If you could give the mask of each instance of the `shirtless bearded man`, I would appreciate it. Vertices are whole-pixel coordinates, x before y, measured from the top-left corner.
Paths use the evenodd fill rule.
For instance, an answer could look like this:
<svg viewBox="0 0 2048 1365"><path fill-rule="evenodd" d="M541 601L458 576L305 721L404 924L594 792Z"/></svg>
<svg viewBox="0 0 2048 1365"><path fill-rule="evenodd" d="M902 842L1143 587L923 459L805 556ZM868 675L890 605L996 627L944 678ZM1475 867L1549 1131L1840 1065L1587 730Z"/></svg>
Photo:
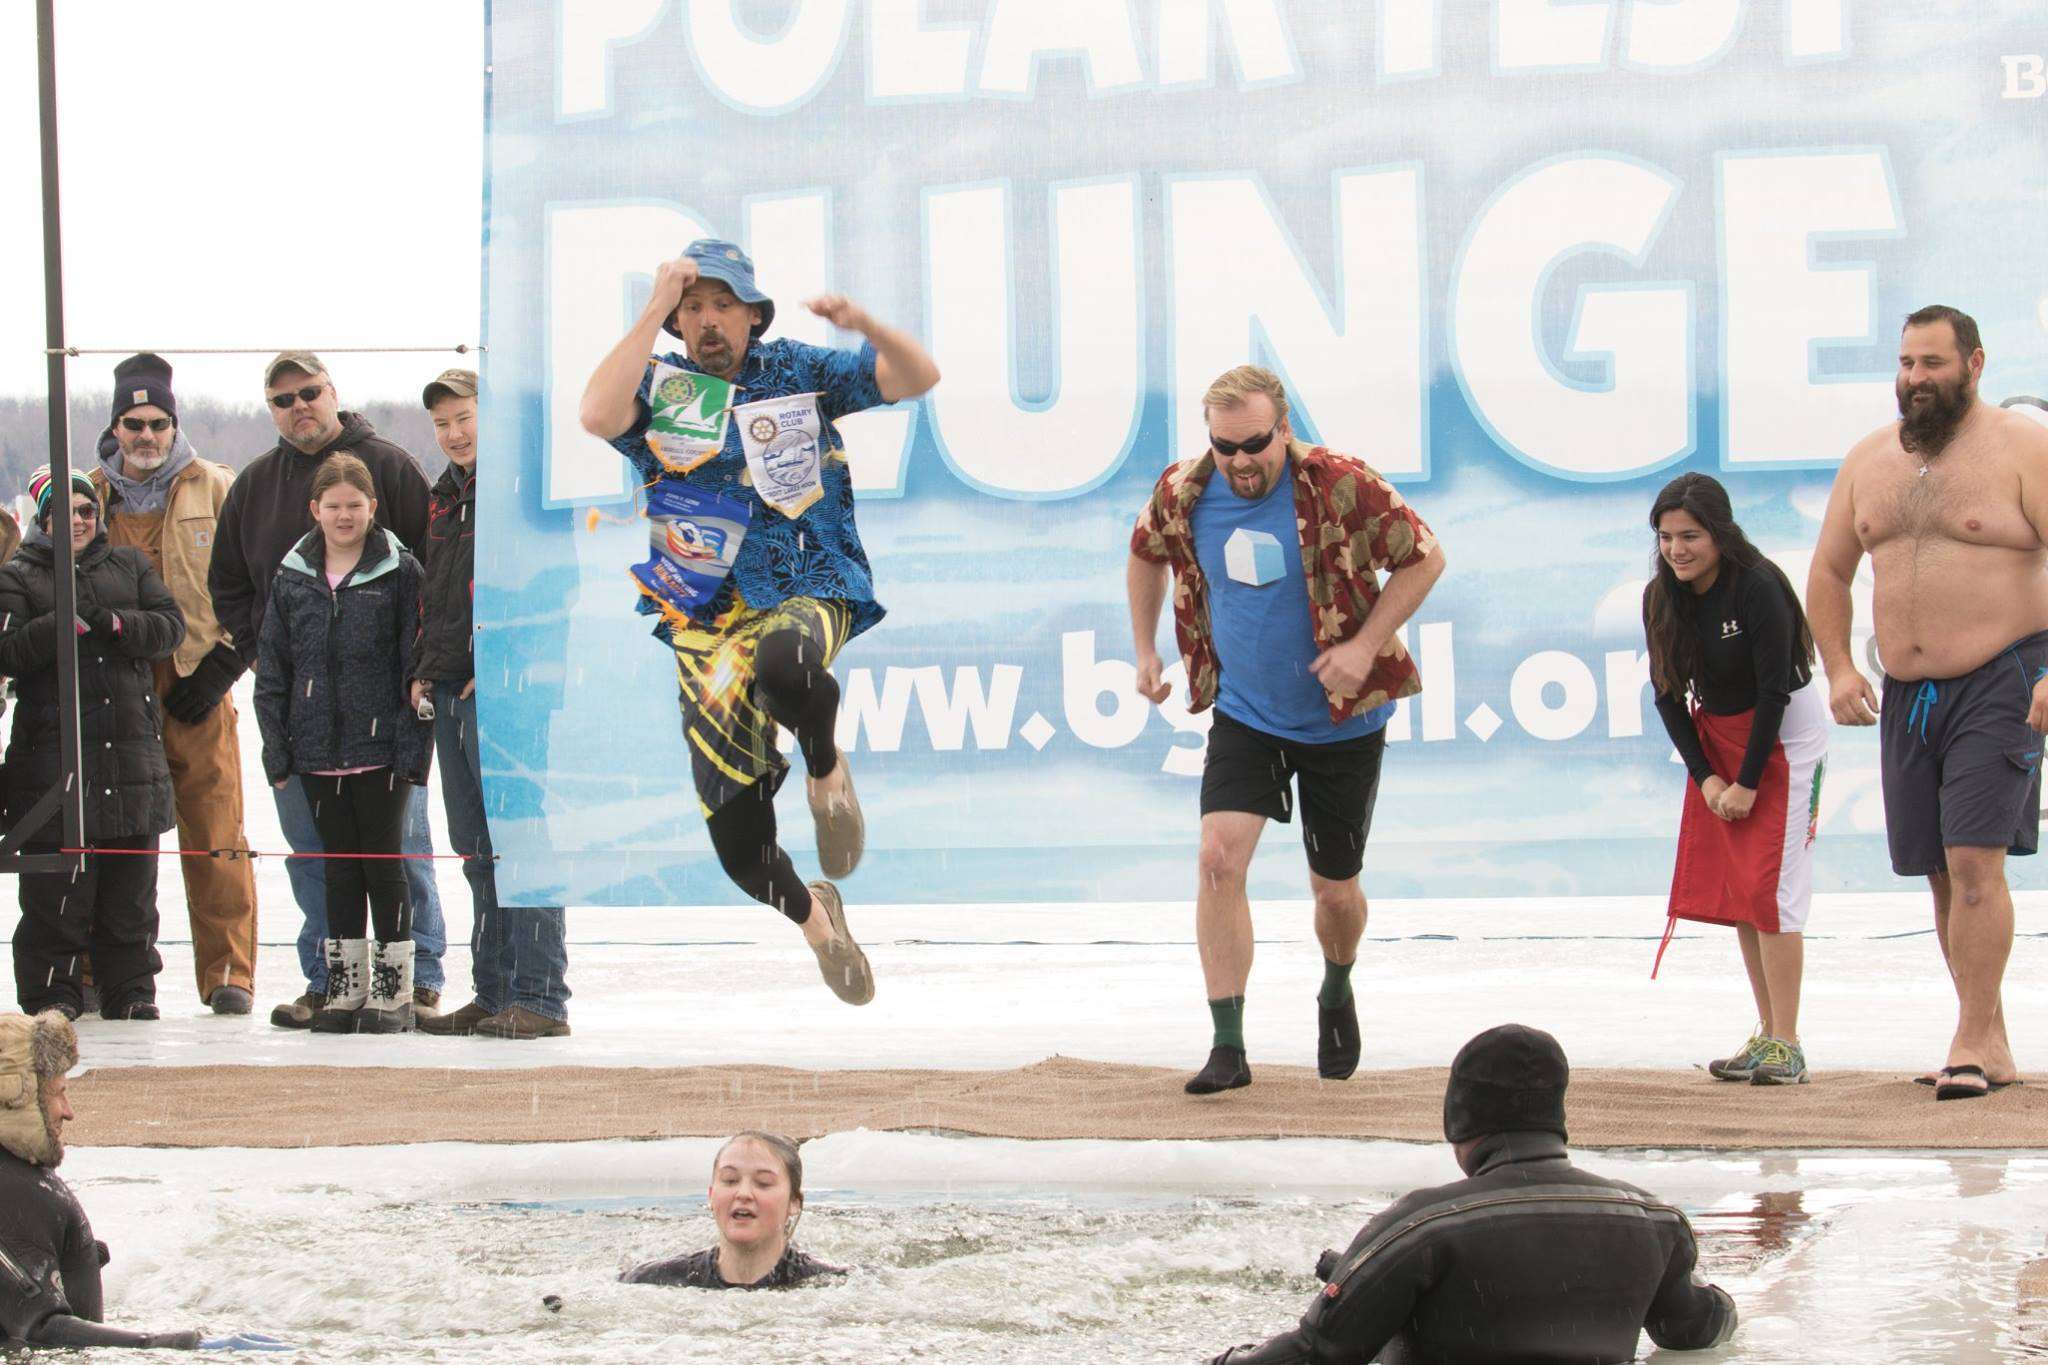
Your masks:
<svg viewBox="0 0 2048 1365"><path fill-rule="evenodd" d="M1872 556L1876 642L1884 671L1881 746L1888 843L1895 872L1931 881L1937 934L1959 999L1958 1021L1942 1071L1928 1077L1940 1099L1977 1098L2018 1078L1999 997L2015 928L2004 859L2037 851L2041 790L2040 765L2048 712L2048 428L1978 399L1984 357L1974 319L1938 304L1910 314L1903 329L1897 389L1901 418L1864 438L1846 456L1835 481L1808 583L1808 616L1828 676L1833 717L1842 724L1877 724L1878 699L1855 665L1850 650L1851 582L1862 555Z"/></svg>

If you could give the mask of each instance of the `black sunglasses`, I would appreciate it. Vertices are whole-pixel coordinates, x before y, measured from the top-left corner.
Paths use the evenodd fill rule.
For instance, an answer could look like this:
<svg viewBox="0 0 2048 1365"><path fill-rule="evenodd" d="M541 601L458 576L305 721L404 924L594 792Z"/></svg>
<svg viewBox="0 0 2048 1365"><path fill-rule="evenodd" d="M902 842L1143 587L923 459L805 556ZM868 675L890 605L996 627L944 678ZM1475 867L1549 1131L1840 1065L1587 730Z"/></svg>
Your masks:
<svg viewBox="0 0 2048 1365"><path fill-rule="evenodd" d="M98 516L98 508L96 504L72 504L72 514L74 520L96 520Z"/></svg>
<svg viewBox="0 0 2048 1365"><path fill-rule="evenodd" d="M1218 455L1228 457L1241 453L1255 455L1265 451L1277 434L1277 425L1264 434L1237 442L1233 442L1212 436L1211 443L1212 447Z"/></svg>
<svg viewBox="0 0 2048 1365"><path fill-rule="evenodd" d="M160 433L174 425L170 418L140 419L124 417L119 424L128 432L139 433L145 430Z"/></svg>
<svg viewBox="0 0 2048 1365"><path fill-rule="evenodd" d="M301 401L311 404L325 388L324 384L305 387L270 396L268 401L278 409L289 409L297 402Z"/></svg>

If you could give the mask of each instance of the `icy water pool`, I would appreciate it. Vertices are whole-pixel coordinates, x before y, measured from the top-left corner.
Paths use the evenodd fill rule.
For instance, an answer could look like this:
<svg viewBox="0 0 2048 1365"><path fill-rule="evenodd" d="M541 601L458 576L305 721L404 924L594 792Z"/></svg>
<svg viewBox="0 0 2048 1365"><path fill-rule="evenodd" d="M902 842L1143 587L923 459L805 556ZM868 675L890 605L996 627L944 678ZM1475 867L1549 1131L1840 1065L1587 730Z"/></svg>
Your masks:
<svg viewBox="0 0 2048 1365"><path fill-rule="evenodd" d="M109 1317L127 1324L264 1330L300 1344L299 1358L326 1361L1192 1362L1290 1324L1316 1289L1312 1264L1400 1191L1453 1176L1447 1151L1388 1143L1025 1143L857 1133L807 1143L805 1247L858 1270L845 1280L782 1293L709 1293L617 1284L621 1267L709 1242L702 1192L713 1142L184 1152L126 1149L76 1150L64 1169L115 1257L108 1276ZM1759 1362L2048 1360L2048 1302L2029 1298L2048 1252L2048 1156L1600 1154L1583 1163L1658 1190L1694 1216L1707 1275L1736 1295L1744 1327L1724 1350L1668 1359Z"/></svg>

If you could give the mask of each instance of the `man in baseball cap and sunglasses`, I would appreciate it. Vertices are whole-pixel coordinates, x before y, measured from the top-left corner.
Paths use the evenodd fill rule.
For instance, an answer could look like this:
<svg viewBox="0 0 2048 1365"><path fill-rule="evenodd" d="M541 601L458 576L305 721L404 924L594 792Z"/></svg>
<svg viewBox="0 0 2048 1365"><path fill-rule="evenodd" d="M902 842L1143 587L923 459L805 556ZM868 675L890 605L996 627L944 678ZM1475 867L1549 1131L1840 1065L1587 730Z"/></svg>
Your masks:
<svg viewBox="0 0 2048 1365"><path fill-rule="evenodd" d="M417 556L422 550L429 512L429 485L411 453L381 436L362 414L341 409L336 387L322 360L308 350L279 352L264 368L265 408L280 436L276 446L253 459L236 477L221 507L208 581L216 613L245 663L253 666L270 583L285 556L314 525L310 512L313 475L330 454L346 451L365 462L376 489L376 520ZM426 797L414 792L402 827L405 862L415 949L415 1011L422 1016L438 1005L446 934L431 863L420 856L432 853ZM325 938L325 864L314 857L293 857L286 862L292 888L304 920L297 946L308 990L272 1011L273 1025L307 1029L326 996L327 968L319 946ZM321 853L319 834L300 783L289 783L273 792L282 832L295 855Z"/></svg>
<svg viewBox="0 0 2048 1365"><path fill-rule="evenodd" d="M1368 912L1359 880L1393 703L1421 690L1417 669L1394 633L1417 609L1443 570L1444 557L1431 530L1385 479L1361 461L1294 438L1285 388L1272 370L1245 364L1220 375L1203 397L1208 449L1162 473L1131 537L1127 584L1136 649L1138 691L1157 704L1170 695L1155 642L1170 572L1180 580L1173 612L1193 713L1214 707L1203 776L1196 930L1213 1027L1212 1055L1184 1088L1201 1095L1251 1084L1243 1031L1244 994L1254 951L1246 872L1266 821L1290 822L1298 804L1326 973L1318 997L1318 1068L1325 1079L1348 1079L1359 1062L1361 1043L1350 975Z"/></svg>

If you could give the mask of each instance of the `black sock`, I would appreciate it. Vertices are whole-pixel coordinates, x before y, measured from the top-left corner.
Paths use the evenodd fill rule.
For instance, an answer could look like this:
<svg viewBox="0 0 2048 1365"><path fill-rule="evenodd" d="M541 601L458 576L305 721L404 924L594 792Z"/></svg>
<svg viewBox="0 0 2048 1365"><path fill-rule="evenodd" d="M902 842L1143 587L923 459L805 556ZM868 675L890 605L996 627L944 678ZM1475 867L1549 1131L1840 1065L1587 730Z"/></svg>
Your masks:
<svg viewBox="0 0 2048 1365"><path fill-rule="evenodd" d="M1320 1006L1325 1009L1336 1008L1352 998L1350 980L1353 964L1340 964L1326 958L1324 979L1317 998Z"/></svg>

